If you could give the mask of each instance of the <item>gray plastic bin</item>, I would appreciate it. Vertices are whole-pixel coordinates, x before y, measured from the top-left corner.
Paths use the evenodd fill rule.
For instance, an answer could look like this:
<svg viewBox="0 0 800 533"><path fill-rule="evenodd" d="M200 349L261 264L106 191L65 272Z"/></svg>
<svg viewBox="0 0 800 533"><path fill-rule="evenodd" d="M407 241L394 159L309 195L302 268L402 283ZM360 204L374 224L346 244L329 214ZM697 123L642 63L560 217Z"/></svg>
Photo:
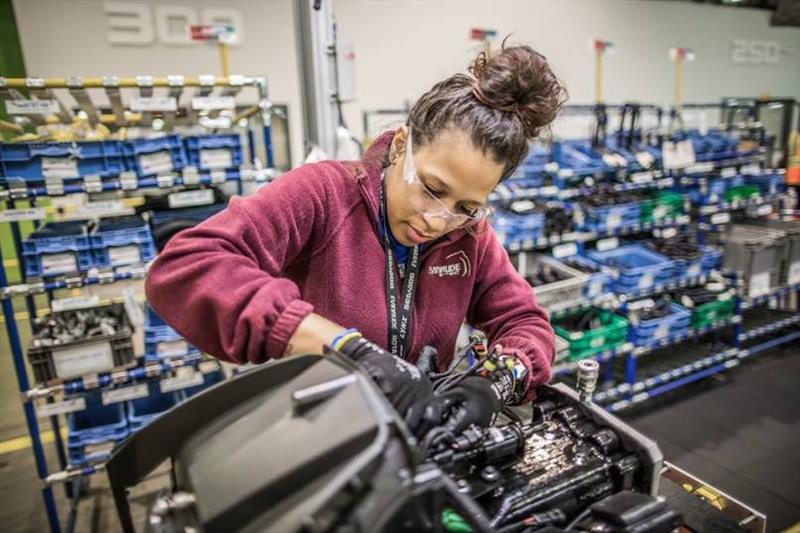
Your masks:
<svg viewBox="0 0 800 533"><path fill-rule="evenodd" d="M724 268L735 270L745 282L744 298L753 298L761 296L779 286L780 264L784 254L785 232L742 225L733 225L725 237L725 243L723 264Z"/></svg>
<svg viewBox="0 0 800 533"><path fill-rule="evenodd" d="M779 283L783 285L800 283L800 221L764 220L757 220L750 222L748 221L746 225L758 228L764 228L783 232L786 238L779 276Z"/></svg>

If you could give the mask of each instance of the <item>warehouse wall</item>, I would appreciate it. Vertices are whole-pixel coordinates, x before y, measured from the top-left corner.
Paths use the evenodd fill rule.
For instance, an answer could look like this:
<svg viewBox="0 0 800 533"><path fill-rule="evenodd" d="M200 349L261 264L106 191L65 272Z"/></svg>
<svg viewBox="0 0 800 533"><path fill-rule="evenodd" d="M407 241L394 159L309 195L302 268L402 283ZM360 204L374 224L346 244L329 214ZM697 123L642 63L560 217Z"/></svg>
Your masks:
<svg viewBox="0 0 800 533"><path fill-rule="evenodd" d="M449 1L391 0L370 3L357 0L334 0L334 10L343 36L355 43L360 101L347 107L349 124L361 126L360 110L401 106L405 99L413 100L438 80L464 68L470 59L468 35L471 27L496 29L501 36L513 33L513 42L528 43L546 54L569 89L571 103L587 103L594 100L594 58L587 42L597 37L614 43L615 51L604 59L604 97L609 103L630 100L669 104L673 96L673 67L666 52L672 47L694 48L698 58L684 67L684 100L695 102L717 101L723 96L754 96L762 94L800 98L800 29L770 28L768 11L717 7L680 2L614 0L587 0L553 1L519 0L486 2L454 0ZM794 43L794 54L782 57L777 66L732 64L730 49L732 39L758 39Z"/></svg>
<svg viewBox="0 0 800 533"><path fill-rule="evenodd" d="M594 37L614 42L616 51L605 59L605 97L611 103L631 99L668 104L673 95L672 66L667 57L667 48L679 46L694 48L698 59L685 67L685 101L716 101L722 96L752 96L764 93L800 98L800 29L769 28L767 11L715 7L682 2L611 0L524 0L496 1L450 0L334 0L334 9L343 39L353 42L357 56L356 71L360 100L345 106L347 121L356 134L361 134L361 109L401 106L405 100L413 100L437 80L463 69L471 55L468 34L471 27L493 28L503 35L513 32L515 41L532 44L547 55L569 88L572 103L590 102L593 97L593 57L587 42ZM26 62L30 75L151 74L217 72L218 60L214 47L178 47L155 44L145 47L108 45L101 0L13 0ZM245 44L231 51L232 70L236 72L268 74L272 99L291 105L293 160L299 160L301 141L300 98L296 65L292 5L288 0L257 1L230 0L223 5L240 9L245 18ZM737 65L729 60L732 39L757 39L793 43L794 54L783 56L777 65ZM207 7L221 5L213 0L166 0L159 3ZM154 0L139 0L135 3L158 4Z"/></svg>
<svg viewBox="0 0 800 533"><path fill-rule="evenodd" d="M14 7L28 73L32 76L88 76L115 75L220 74L219 55L216 46L203 44L188 46L165 45L159 41L145 46L129 46L111 45L107 38L108 26L102 0L13 0ZM293 25L293 7L289 1L213 0L136 0L129 3L153 6L161 4L190 6L199 9L217 7L233 8L241 12L244 24L244 40L241 45L230 48L230 72L253 75L267 75L271 100L289 104L293 152L293 160L297 161L302 135L302 124Z"/></svg>

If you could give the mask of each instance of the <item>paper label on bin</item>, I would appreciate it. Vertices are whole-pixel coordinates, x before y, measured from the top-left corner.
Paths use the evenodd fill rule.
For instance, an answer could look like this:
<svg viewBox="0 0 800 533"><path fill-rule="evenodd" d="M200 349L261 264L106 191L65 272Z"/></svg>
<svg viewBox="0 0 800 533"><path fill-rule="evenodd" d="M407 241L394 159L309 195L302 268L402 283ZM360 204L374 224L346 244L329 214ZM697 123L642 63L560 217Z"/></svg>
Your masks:
<svg viewBox="0 0 800 533"><path fill-rule="evenodd" d="M233 156L231 150L228 148L217 148L215 149L200 149L200 167L206 169L223 169L233 167Z"/></svg>
<svg viewBox="0 0 800 533"><path fill-rule="evenodd" d="M55 312L68 310L88 308L98 306L100 303L100 299L98 295L88 295L84 296L72 297L51 300L51 309Z"/></svg>
<svg viewBox="0 0 800 533"><path fill-rule="evenodd" d="M699 276L701 272L701 268L702 264L696 263L690 266L687 270L687 277L692 278Z"/></svg>
<svg viewBox="0 0 800 533"><path fill-rule="evenodd" d="M107 441L103 442L90 444L85 445L84 452L86 456L90 456L107 455L111 453L115 445L115 441Z"/></svg>
<svg viewBox="0 0 800 533"><path fill-rule="evenodd" d="M605 343L605 339L604 336L598 336L590 341L590 345L592 348L596 348L601 346Z"/></svg>
<svg viewBox="0 0 800 533"><path fill-rule="evenodd" d="M142 308L136 298L135 290L131 287L126 287L122 292L124 300L124 306L129 319L131 323L134 327L140 327L144 325L144 314Z"/></svg>
<svg viewBox="0 0 800 533"><path fill-rule="evenodd" d="M659 220L666 217L670 209L666 206L659 206L654 208L653 213L653 218L657 220Z"/></svg>
<svg viewBox="0 0 800 533"><path fill-rule="evenodd" d="M745 175L759 175L763 172L759 163L750 163L741 167L741 173Z"/></svg>
<svg viewBox="0 0 800 533"><path fill-rule="evenodd" d="M610 237L612 238L602 239L597 241L596 246L596 250L600 252L604 252L618 248L619 244L619 239L616 237Z"/></svg>
<svg viewBox="0 0 800 533"><path fill-rule="evenodd" d="M194 386L202 385L204 381L203 374L199 372L195 371L194 372L163 379L160 383L160 389L162 393L170 392Z"/></svg>
<svg viewBox="0 0 800 533"><path fill-rule="evenodd" d="M667 228L665 228L661 230L661 237L667 239L676 236L678 232L677 228L671 227Z"/></svg>
<svg viewBox="0 0 800 533"><path fill-rule="evenodd" d="M696 160L692 144L688 139L680 142L672 142L668 141L663 143L662 148L662 153L663 167L666 169L677 169L687 167L694 164Z"/></svg>
<svg viewBox="0 0 800 533"><path fill-rule="evenodd" d="M78 160L68 157L41 157L42 176L45 178L72 178L79 177Z"/></svg>
<svg viewBox="0 0 800 533"><path fill-rule="evenodd" d="M119 266L135 264L141 262L141 254L139 245L128 245L124 246L110 247L108 250L110 262L111 266Z"/></svg>
<svg viewBox="0 0 800 533"><path fill-rule="evenodd" d="M142 173L148 175L169 172L173 172L173 165L171 152L167 150L163 150L154 153L142 154L139 157L139 163Z"/></svg>
<svg viewBox="0 0 800 533"><path fill-rule="evenodd" d="M720 172L720 176L723 178L730 178L736 176L737 174L736 168L732 167L725 167L727 168L723 168Z"/></svg>
<svg viewBox="0 0 800 533"><path fill-rule="evenodd" d="M553 257L559 259L571 256L577 254L578 251L577 244L573 242L574 243L569 243L560 245L553 247L552 252Z"/></svg>
<svg viewBox="0 0 800 533"><path fill-rule="evenodd" d="M618 228L622 222L622 214L618 212L611 212L608 216L606 222L607 227L609 230Z"/></svg>
<svg viewBox="0 0 800 533"><path fill-rule="evenodd" d="M44 208L28 208L26 209L8 209L0 211L0 222L15 222L33 220L41 220L47 217Z"/></svg>
<svg viewBox="0 0 800 533"><path fill-rule="evenodd" d="M638 289L645 289L649 288L653 285L654 281L654 274L651 272L647 272L649 273L642 274L639 280L638 285Z"/></svg>
<svg viewBox="0 0 800 533"><path fill-rule="evenodd" d="M77 260L74 252L64 252L66 253L44 254L41 257L41 261L42 269L44 274L52 274L70 272L78 270Z"/></svg>
<svg viewBox="0 0 800 533"><path fill-rule="evenodd" d="M800 283L800 261L791 263L788 269L787 278L787 284L795 284Z"/></svg>
<svg viewBox="0 0 800 533"><path fill-rule="evenodd" d="M158 355L166 357L183 355L188 352L188 343L184 340L165 341L159 342L156 350Z"/></svg>
<svg viewBox="0 0 800 533"><path fill-rule="evenodd" d="M105 405L147 397L149 393L147 384L142 383L106 391L102 393L102 403Z"/></svg>
<svg viewBox="0 0 800 533"><path fill-rule="evenodd" d="M748 288L748 295L752 298L758 297L768 293L770 289L770 279L771 277L770 272L760 272L762 273L755 274L751 276Z"/></svg>
<svg viewBox="0 0 800 533"><path fill-rule="evenodd" d="M51 99L32 100L24 99L16 99L14 100L6 100L5 105L7 113L11 115L46 114L51 114L58 113L60 108L57 100Z"/></svg>
<svg viewBox="0 0 800 533"><path fill-rule="evenodd" d="M757 208L757 212L758 216L764 216L772 213L773 212L773 208L771 204L763 204Z"/></svg>
<svg viewBox="0 0 800 533"><path fill-rule="evenodd" d="M200 189L202 190L186 191L171 193L168 197L168 204L170 208L175 208L192 206L209 205L214 203L214 192L210 189Z"/></svg>
<svg viewBox="0 0 800 533"><path fill-rule="evenodd" d="M235 109L235 98L231 96L207 96L205 97L194 97L192 100L192 109L197 110L214 110Z"/></svg>
<svg viewBox="0 0 800 533"><path fill-rule="evenodd" d="M717 224L724 224L730 222L730 213L726 212L721 212L715 214L711 216L711 223L716 225Z"/></svg>
<svg viewBox="0 0 800 533"><path fill-rule="evenodd" d="M97 342L58 349L54 349L52 354L56 376L60 378L70 378L82 376L86 374L97 373L114 369L113 350L110 342Z"/></svg>
<svg viewBox="0 0 800 533"><path fill-rule="evenodd" d="M648 183L653 181L654 177L654 174L651 170L646 172L639 172L631 174L630 178L633 183L638 184Z"/></svg>
<svg viewBox="0 0 800 533"><path fill-rule="evenodd" d="M591 298L595 297L601 294L604 285L600 282L594 282L589 285L588 292L588 296Z"/></svg>
<svg viewBox="0 0 800 533"><path fill-rule="evenodd" d="M36 405L36 413L38 417L46 417L84 410L86 407L86 401L84 397L73 398L73 399L50 403L44 403Z"/></svg>
<svg viewBox="0 0 800 533"><path fill-rule="evenodd" d="M173 112L177 110L177 101L176 97L166 96L160 97L141 97L133 98L130 103L130 109L137 112L160 111L168 111Z"/></svg>
<svg viewBox="0 0 800 533"><path fill-rule="evenodd" d="M656 328L654 334L654 338L658 340L664 339L669 335L670 329L670 324L662 324Z"/></svg>

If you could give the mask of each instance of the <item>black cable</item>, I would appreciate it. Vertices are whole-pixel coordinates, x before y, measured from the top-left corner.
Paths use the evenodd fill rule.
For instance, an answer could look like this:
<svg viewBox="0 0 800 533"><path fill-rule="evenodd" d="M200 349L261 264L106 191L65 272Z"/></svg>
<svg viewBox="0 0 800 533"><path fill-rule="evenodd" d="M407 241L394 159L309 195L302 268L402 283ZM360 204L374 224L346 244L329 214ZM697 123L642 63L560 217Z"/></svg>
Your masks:
<svg viewBox="0 0 800 533"><path fill-rule="evenodd" d="M591 512L591 507L589 507L575 517L564 529L564 531L570 531L582 520L588 516Z"/></svg>

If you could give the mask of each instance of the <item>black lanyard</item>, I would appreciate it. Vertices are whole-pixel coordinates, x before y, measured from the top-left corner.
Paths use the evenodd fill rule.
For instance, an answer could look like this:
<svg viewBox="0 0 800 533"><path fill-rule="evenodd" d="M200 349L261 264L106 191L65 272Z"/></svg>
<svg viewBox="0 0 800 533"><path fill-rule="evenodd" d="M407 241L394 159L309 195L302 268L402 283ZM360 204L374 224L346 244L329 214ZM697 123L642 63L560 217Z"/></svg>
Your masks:
<svg viewBox="0 0 800 533"><path fill-rule="evenodd" d="M420 250L418 245L412 248L405 266L405 272L402 292L403 296L402 307L398 306L397 283L395 264L396 260L389 236L389 229L387 221L387 209L385 205L385 174L381 184L380 212L383 229L383 244L386 257L386 287L388 304L389 346L391 353L403 359L410 337L412 306L420 269L420 264L419 260Z"/></svg>

